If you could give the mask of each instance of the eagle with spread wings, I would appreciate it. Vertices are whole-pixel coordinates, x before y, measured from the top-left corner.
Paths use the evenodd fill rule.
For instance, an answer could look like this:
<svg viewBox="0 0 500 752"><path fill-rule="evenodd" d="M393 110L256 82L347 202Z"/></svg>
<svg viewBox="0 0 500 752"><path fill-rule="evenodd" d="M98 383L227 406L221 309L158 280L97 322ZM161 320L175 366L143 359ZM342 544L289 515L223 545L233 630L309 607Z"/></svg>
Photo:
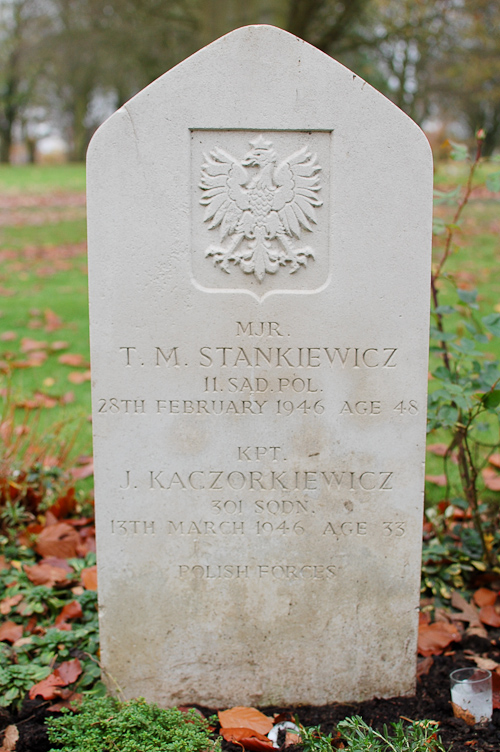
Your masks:
<svg viewBox="0 0 500 752"><path fill-rule="evenodd" d="M279 163L272 142L260 135L249 143L252 148L241 161L217 147L204 157L199 187L204 191L200 202L205 208L204 219L211 231L219 226L220 245L212 244L205 250L205 256L213 258L215 265L230 274L230 264L239 265L243 272L254 275L260 283L267 274L275 274L280 267L288 266L290 273L294 273L302 266L307 266L307 259L315 257L311 247L294 247L293 238L299 240L303 229L311 232L316 221L316 208L323 205L318 195L321 188L317 158L304 147Z"/></svg>

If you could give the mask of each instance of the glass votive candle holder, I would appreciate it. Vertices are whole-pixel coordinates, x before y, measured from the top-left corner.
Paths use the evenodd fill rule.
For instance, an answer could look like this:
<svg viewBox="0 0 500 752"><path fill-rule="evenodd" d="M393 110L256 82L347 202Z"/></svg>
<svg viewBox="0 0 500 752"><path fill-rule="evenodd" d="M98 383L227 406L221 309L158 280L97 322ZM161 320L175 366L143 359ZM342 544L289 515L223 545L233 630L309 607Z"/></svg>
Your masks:
<svg viewBox="0 0 500 752"><path fill-rule="evenodd" d="M469 726L482 721L491 720L493 707L492 692L492 676L489 670L474 668L462 668L454 671L450 674L451 696L454 716L463 719Z"/></svg>

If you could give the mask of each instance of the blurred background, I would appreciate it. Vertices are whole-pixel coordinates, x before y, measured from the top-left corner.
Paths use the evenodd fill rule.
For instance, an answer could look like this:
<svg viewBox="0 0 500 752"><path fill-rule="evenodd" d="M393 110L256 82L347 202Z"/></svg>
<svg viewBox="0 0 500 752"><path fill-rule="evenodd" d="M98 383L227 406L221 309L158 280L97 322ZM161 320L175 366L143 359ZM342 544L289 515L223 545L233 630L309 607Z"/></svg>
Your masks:
<svg viewBox="0 0 500 752"><path fill-rule="evenodd" d="M0 0L0 162L7 163L83 161L89 140L100 123L138 91L186 57L230 30L247 24L262 23L274 24L304 39L340 61L384 93L426 130L437 157L446 138L472 139L478 128L486 129L483 155L491 155L500 142L500 0L25 0Z"/></svg>

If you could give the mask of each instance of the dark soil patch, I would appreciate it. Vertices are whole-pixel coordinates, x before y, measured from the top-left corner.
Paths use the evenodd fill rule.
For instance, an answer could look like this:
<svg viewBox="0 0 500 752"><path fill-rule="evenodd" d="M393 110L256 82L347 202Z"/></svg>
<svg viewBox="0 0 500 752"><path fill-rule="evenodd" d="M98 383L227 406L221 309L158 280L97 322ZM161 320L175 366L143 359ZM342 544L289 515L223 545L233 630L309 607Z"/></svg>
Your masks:
<svg viewBox="0 0 500 752"><path fill-rule="evenodd" d="M326 734L333 730L337 722L348 716L361 715L367 723L378 729L404 718L414 720L431 719L440 722L439 732L445 748L455 752L500 752L500 710L494 710L493 721L484 727L479 725L468 727L463 720L453 718L450 704L449 689L449 673L456 668L474 665L463 651L468 650L500 662L499 633L496 629L488 640L477 637L464 638L458 649L451 654L434 657L429 673L418 680L416 697L408 698L378 699L350 705L331 704L319 707L303 706L292 709L302 724L308 726L320 726ZM17 724L20 734L15 752L47 752L50 748L43 723L47 714L47 708L53 701L27 700L18 716L11 716L4 710L0 710L0 727L4 728L11 723ZM242 752L239 746L223 742L223 749L227 752ZM261 708L267 714L290 711L290 708ZM215 709L201 708L206 715L214 713Z"/></svg>

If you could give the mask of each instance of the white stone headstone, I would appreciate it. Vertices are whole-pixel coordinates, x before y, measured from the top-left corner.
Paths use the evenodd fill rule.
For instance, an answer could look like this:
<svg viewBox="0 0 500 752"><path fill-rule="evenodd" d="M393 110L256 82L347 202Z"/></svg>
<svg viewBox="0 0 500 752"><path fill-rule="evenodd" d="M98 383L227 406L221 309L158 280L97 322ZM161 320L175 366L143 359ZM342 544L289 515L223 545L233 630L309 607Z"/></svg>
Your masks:
<svg viewBox="0 0 500 752"><path fill-rule="evenodd" d="M169 71L116 112L95 134L88 155L89 246L96 504L102 661L110 687L166 705L194 703L210 706L322 703L407 694L414 690L420 565L426 404L432 177L430 149L423 133L402 111L352 72L308 44L273 26L251 26L232 32Z"/></svg>

